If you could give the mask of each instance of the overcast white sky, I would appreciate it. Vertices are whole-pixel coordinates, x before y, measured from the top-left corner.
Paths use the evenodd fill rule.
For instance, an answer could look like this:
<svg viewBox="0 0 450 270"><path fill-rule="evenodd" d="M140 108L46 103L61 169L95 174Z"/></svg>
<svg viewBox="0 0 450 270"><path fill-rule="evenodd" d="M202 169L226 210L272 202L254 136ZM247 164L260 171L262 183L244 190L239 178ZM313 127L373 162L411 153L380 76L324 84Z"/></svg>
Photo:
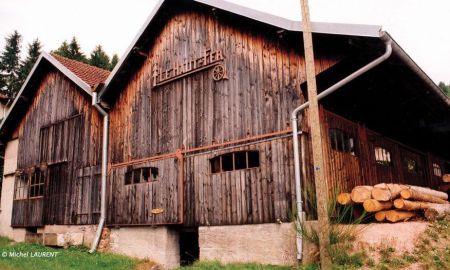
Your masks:
<svg viewBox="0 0 450 270"><path fill-rule="evenodd" d="M102 44L109 54L117 53L121 56L154 7L157 0L79 0L75 1L41 0L0 0L0 51L4 46L4 37L17 29L24 37L24 45L38 37L44 45L44 50L49 51L56 48L65 40L70 40L73 35L77 37L86 55L98 44ZM450 38L449 29L450 1L444 0L309 0L312 21L369 24L382 25L418 64L437 82L441 81L450 82ZM227 0L235 3L291 19L300 20L300 0Z"/></svg>

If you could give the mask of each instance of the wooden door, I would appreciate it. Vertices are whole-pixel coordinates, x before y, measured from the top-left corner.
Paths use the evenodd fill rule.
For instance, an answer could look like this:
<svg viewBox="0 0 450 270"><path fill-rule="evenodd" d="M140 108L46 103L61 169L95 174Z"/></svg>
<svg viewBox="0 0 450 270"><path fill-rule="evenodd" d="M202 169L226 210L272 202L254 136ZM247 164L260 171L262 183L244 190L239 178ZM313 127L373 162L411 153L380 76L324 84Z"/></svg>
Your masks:
<svg viewBox="0 0 450 270"><path fill-rule="evenodd" d="M64 218L66 215L67 207L65 203L69 192L68 187L68 181L69 183L68 174L68 162L61 162L50 165L47 170L47 185L45 197L45 207L44 218L46 224L64 224Z"/></svg>
<svg viewBox="0 0 450 270"><path fill-rule="evenodd" d="M404 182L408 184L420 186L429 185L429 181L427 180L426 167L427 169L426 163L426 159L424 155L405 147L400 146L400 161L402 166L402 170L404 179Z"/></svg>
<svg viewBox="0 0 450 270"><path fill-rule="evenodd" d="M98 222L100 215L100 210L101 204L100 200L101 192L100 193L101 185L101 166L95 166L80 169L77 171L76 188L75 194L76 202L76 212L72 216L73 220L71 221L76 224L93 224Z"/></svg>
<svg viewBox="0 0 450 270"><path fill-rule="evenodd" d="M398 183L402 182L402 176L399 172L400 165L397 160L398 148L396 144L392 141L380 135L371 132L368 134L369 148L369 161L373 171L374 171L374 175L372 176L374 179L373 183Z"/></svg>

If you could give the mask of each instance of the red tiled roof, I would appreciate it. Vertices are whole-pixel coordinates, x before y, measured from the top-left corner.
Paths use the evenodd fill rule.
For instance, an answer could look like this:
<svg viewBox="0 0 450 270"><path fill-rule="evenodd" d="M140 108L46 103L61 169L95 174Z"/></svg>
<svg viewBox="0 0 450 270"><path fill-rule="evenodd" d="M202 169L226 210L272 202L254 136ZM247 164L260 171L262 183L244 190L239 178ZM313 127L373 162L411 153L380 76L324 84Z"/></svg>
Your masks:
<svg viewBox="0 0 450 270"><path fill-rule="evenodd" d="M110 73L109 71L74 60L70 59L54 54L52 54L52 58L53 57L82 80L88 84L92 88L98 84L102 83L106 80Z"/></svg>

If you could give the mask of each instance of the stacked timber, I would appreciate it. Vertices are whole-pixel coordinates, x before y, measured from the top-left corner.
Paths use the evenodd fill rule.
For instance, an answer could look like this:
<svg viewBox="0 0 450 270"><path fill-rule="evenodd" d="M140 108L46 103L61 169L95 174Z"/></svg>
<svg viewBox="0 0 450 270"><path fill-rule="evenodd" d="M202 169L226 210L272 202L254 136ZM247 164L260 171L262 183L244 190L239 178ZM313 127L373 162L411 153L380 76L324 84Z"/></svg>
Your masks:
<svg viewBox="0 0 450 270"><path fill-rule="evenodd" d="M342 205L351 206L357 204L362 204L366 212L373 213L376 221L381 222L387 221L392 222L407 221L422 214L429 220L440 218L445 215L450 215L450 206L447 193L440 191L418 186L407 185L388 183L382 183L374 186L357 186L352 189L351 193L339 193L336 199L338 204Z"/></svg>

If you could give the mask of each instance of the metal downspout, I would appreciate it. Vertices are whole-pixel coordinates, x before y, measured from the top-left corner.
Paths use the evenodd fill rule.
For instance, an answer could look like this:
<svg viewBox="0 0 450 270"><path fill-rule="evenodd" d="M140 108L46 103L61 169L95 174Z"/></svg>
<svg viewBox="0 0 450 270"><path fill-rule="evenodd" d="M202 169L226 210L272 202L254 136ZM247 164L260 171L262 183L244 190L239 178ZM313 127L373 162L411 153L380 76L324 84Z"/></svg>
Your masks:
<svg viewBox="0 0 450 270"><path fill-rule="evenodd" d="M297 115L309 106L309 100L292 111L291 116L292 131L294 154L295 186L296 184L296 201L298 222L302 225L304 220L303 204L302 197L301 175L300 166L298 132L298 120ZM386 49L384 54L369 63L343 79L319 94L317 95L317 99L320 100L332 93L353 80L380 64L390 57L392 53L392 40L383 32L380 38L385 42ZM302 236L300 231L297 230L297 257L300 261L303 256Z"/></svg>
<svg viewBox="0 0 450 270"><path fill-rule="evenodd" d="M108 159L109 121L109 116L107 112L97 103L97 93L94 92L92 96L92 104L100 113L103 117L103 124L102 147L102 153L101 176L101 211L99 223L95 237L90 250L89 249L89 253L95 252L99 243L104 225L106 220L106 192Z"/></svg>

